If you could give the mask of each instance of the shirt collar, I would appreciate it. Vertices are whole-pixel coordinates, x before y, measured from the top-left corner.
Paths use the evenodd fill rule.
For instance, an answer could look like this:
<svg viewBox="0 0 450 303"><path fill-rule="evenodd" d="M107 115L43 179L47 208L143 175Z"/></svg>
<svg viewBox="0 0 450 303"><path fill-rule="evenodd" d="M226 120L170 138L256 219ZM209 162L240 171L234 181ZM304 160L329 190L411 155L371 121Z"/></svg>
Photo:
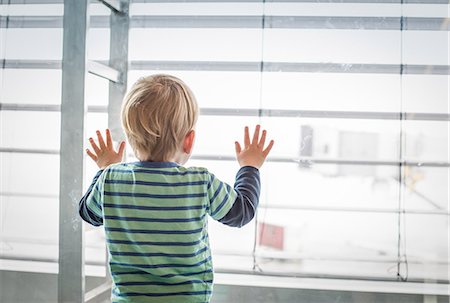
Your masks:
<svg viewBox="0 0 450 303"><path fill-rule="evenodd" d="M137 166L152 168L168 168L177 167L181 166L177 163L175 162L161 162L143 161L140 161L131 163Z"/></svg>

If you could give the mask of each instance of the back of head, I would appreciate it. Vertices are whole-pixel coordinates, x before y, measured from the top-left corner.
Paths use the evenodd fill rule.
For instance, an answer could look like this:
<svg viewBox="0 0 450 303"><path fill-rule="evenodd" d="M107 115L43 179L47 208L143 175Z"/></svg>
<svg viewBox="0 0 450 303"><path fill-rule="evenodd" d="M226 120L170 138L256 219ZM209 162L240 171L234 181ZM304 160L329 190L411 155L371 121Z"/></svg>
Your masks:
<svg viewBox="0 0 450 303"><path fill-rule="evenodd" d="M188 132L194 128L198 115L198 108L196 100L192 92L189 88L182 80L170 75L158 74L139 79L130 90L124 100L122 107L122 123L126 136L138 159L142 161L169 161L181 147L184 139Z"/></svg>

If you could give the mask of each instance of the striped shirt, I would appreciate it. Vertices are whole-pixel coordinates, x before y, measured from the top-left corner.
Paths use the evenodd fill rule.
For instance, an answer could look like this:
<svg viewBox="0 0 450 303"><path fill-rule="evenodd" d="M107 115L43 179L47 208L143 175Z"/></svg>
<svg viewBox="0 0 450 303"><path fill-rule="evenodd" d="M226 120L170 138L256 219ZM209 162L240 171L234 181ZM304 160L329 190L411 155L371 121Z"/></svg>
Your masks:
<svg viewBox="0 0 450 303"><path fill-rule="evenodd" d="M109 264L113 282L112 293L112 302L177 302L190 303L209 302L212 290L213 270L208 235L207 216L231 226L241 226L250 221L254 214L258 202L259 190L259 174L254 178L256 168L242 167L233 188L218 179L204 168L186 168L171 162L136 162L112 165L97 174L87 192L80 202L80 214L84 220L95 226L104 225L109 255ZM245 178L249 179L253 182L245 182ZM250 177L248 171L254 171Z"/></svg>

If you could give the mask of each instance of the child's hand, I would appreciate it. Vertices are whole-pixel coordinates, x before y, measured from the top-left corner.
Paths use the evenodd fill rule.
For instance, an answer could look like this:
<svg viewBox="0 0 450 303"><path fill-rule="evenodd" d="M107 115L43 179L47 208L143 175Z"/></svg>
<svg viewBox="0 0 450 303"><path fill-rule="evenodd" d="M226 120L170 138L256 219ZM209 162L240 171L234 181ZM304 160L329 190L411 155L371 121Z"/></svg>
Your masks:
<svg viewBox="0 0 450 303"><path fill-rule="evenodd" d="M253 137L252 142L250 142L249 129L248 127L245 127L244 142L244 149L242 149L240 144L236 140L235 145L237 159L241 167L246 166L252 166L256 168L260 168L264 162L266 158L273 146L274 142L272 139L268 145L264 150L264 146L266 138L266 130L263 130L261 138L259 138L260 134L260 125L257 125Z"/></svg>
<svg viewBox="0 0 450 303"><path fill-rule="evenodd" d="M88 148L86 151L90 158L95 161L100 169L104 169L108 166L112 164L122 162L123 154L125 146L125 142L123 141L119 144L118 152L116 153L113 146L113 143L109 129L106 129L106 145L101 134L98 130L96 131L98 139L99 147L95 142L93 138L88 138L94 152L91 152Z"/></svg>

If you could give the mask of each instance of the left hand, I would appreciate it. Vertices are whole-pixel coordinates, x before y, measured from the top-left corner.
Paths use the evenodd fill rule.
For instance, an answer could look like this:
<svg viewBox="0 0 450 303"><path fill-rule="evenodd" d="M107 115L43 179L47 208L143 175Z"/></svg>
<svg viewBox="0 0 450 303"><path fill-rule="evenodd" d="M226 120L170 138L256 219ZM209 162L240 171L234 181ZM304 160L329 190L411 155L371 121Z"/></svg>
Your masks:
<svg viewBox="0 0 450 303"><path fill-rule="evenodd" d="M95 142L93 138L89 138L89 141L92 147L93 151L86 149L86 152L92 160L94 160L100 169L104 169L112 164L122 162L125 145L125 143L123 140L120 144L117 153L113 146L113 142L111 137L110 130L106 128L106 144L99 130L96 131L97 136L98 140L98 146Z"/></svg>

